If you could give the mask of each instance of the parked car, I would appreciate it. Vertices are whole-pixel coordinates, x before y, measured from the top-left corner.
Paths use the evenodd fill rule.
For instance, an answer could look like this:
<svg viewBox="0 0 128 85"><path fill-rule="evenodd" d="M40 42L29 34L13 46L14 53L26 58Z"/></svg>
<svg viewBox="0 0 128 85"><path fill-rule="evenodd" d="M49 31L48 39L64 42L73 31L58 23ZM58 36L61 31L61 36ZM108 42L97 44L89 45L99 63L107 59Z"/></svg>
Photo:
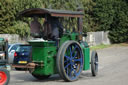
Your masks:
<svg viewBox="0 0 128 85"><path fill-rule="evenodd" d="M30 58L31 52L31 46L29 45L20 45L16 50L14 54L14 59L13 64L18 65L16 64L21 65L26 64L30 62L31 60L31 56ZM16 70L20 70L22 68L15 68Z"/></svg>
<svg viewBox="0 0 128 85"><path fill-rule="evenodd" d="M17 43L15 44L9 44L8 47L8 57L9 55L8 59L9 58L8 62L11 64L13 64L14 54L17 48L21 45L23 44Z"/></svg>

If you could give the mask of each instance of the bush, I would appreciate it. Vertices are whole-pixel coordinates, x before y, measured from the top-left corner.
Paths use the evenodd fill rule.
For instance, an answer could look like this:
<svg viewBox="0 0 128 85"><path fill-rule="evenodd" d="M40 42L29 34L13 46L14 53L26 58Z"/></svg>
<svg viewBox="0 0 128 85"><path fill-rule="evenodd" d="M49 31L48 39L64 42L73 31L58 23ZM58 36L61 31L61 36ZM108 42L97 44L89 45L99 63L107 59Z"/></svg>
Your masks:
<svg viewBox="0 0 128 85"><path fill-rule="evenodd" d="M124 42L128 40L128 3L124 0L95 0L96 6L93 7L93 16L95 23L99 24L97 26L97 30L100 30L105 31L109 30L110 34L109 32L109 37L112 42L113 43L117 43Z"/></svg>
<svg viewBox="0 0 128 85"><path fill-rule="evenodd" d="M108 34L110 34L109 37L113 43L119 43L128 41L128 3L127 3L123 0L118 0L114 2L114 4L115 16L113 20L114 20L112 24L111 25L110 33Z"/></svg>

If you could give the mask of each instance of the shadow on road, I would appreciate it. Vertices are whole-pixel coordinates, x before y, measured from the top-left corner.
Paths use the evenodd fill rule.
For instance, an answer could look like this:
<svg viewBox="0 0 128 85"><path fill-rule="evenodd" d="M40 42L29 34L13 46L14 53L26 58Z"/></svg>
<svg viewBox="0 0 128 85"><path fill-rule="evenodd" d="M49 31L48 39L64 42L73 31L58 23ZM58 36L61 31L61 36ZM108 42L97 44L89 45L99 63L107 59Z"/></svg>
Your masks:
<svg viewBox="0 0 128 85"><path fill-rule="evenodd" d="M61 82L65 82L58 74L54 75L52 75L52 76L48 78L43 80L39 80L35 78L30 74L25 72L20 72L22 71L18 72L17 74L13 74L14 78L15 78L15 82L19 83L20 82L46 82L50 81ZM84 80L85 79L90 79L92 76L90 72L82 72L81 77L80 75L80 79Z"/></svg>

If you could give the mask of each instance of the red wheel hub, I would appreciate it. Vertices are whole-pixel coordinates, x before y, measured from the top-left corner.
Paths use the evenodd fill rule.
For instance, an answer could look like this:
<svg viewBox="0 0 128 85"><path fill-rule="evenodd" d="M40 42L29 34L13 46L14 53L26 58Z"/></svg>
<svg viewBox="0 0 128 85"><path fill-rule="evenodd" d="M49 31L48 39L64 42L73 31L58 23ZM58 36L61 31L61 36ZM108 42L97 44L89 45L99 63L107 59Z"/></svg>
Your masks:
<svg viewBox="0 0 128 85"><path fill-rule="evenodd" d="M7 76L5 72L1 71L0 72L0 85L4 85L5 84L7 80Z"/></svg>

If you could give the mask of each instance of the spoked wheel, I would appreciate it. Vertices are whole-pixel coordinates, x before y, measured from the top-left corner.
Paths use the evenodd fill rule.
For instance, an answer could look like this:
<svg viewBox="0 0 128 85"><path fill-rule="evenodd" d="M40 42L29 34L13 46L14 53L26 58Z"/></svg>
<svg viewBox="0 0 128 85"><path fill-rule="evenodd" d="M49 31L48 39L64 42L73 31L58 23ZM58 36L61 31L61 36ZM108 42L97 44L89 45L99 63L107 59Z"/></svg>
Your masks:
<svg viewBox="0 0 128 85"><path fill-rule="evenodd" d="M50 75L42 75L32 74L32 76L39 80L43 80L46 79L50 77Z"/></svg>
<svg viewBox="0 0 128 85"><path fill-rule="evenodd" d="M0 69L0 85L8 85L10 78L10 76L9 72L5 69Z"/></svg>
<svg viewBox="0 0 128 85"><path fill-rule="evenodd" d="M92 51L91 60L91 68L92 76L96 76L98 72L98 55L96 51Z"/></svg>
<svg viewBox="0 0 128 85"><path fill-rule="evenodd" d="M57 68L60 75L65 81L74 81L78 79L83 69L83 59L84 61L83 56L82 50L78 42L74 41L68 41L64 43L59 49L57 57L57 62L56 60L57 64Z"/></svg>

